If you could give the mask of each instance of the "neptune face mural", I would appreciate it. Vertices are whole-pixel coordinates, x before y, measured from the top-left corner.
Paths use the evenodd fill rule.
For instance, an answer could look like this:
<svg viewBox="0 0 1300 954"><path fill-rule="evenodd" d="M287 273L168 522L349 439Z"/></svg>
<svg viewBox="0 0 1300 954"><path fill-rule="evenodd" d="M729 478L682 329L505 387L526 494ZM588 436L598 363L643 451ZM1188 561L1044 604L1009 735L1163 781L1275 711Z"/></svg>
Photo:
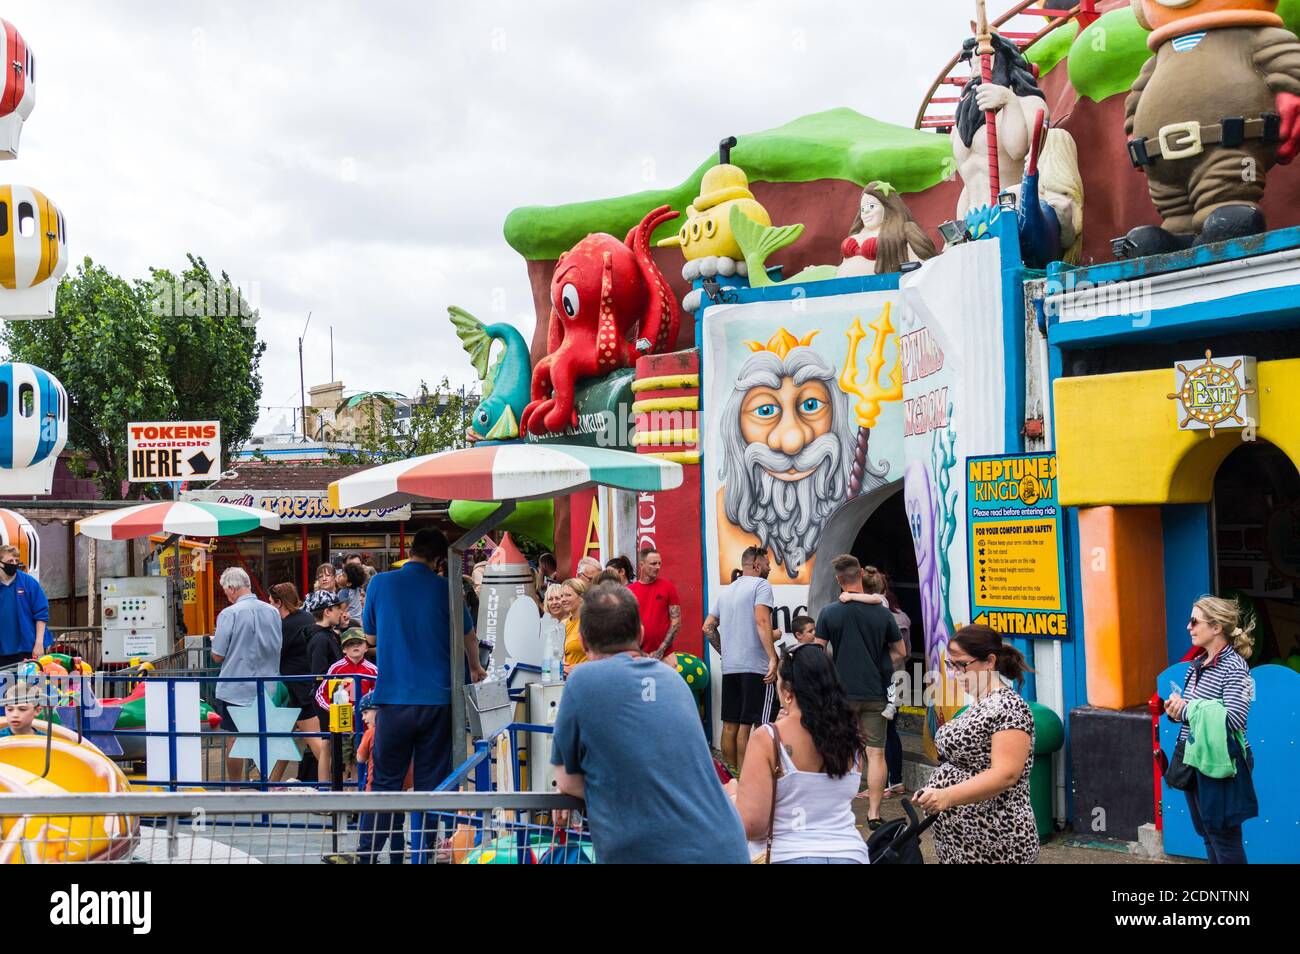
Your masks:
<svg viewBox="0 0 1300 954"><path fill-rule="evenodd" d="M783 354L773 350L758 350L743 364L722 413L720 427L724 444L720 474L725 487L724 508L727 521L768 548L774 565L783 567L790 579L797 579L814 553L826 521L847 498L857 430L847 396L837 383L838 372L826 358L809 346L795 346ZM884 482L883 471L868 466L864 491Z"/></svg>

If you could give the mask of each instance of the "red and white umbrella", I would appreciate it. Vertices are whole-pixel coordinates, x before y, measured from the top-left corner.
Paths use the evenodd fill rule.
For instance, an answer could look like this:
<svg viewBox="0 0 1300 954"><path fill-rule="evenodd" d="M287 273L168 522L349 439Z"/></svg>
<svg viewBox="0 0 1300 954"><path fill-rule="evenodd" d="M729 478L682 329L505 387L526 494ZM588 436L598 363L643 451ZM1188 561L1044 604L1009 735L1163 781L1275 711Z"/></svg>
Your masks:
<svg viewBox="0 0 1300 954"><path fill-rule="evenodd" d="M652 492L680 487L684 476L681 465L661 458L612 449L571 445L518 443L457 449L370 468L329 484L330 503L334 509L393 506L424 499L491 501L544 499L598 485L628 490Z"/></svg>
<svg viewBox="0 0 1300 954"><path fill-rule="evenodd" d="M261 528L276 530L280 527L279 516L269 511L223 503L204 502L164 501L103 512L79 521L75 526L79 533L98 540L122 540L139 538L161 533L198 537L230 536Z"/></svg>

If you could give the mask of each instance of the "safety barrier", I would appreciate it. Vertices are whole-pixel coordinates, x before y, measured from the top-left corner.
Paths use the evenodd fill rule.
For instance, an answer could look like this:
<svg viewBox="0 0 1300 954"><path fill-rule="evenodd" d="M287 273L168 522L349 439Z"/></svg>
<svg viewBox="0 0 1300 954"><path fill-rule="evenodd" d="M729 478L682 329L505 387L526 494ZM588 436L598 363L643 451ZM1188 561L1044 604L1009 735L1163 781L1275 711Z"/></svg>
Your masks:
<svg viewBox="0 0 1300 954"><path fill-rule="evenodd" d="M582 808L581 801L561 795L520 792L337 793L158 793L48 796L0 795L0 863L21 859L27 863L89 862L175 864L361 863L569 864L593 861L591 838L567 824L573 810ZM114 825L102 824L105 818L117 819Z"/></svg>
<svg viewBox="0 0 1300 954"><path fill-rule="evenodd" d="M56 701L54 705L65 727L90 740L118 762L144 762L149 739L166 739L166 760L150 760L151 774L131 780L137 787L158 787L173 791L211 786L250 788L264 791L295 785L339 790L364 786L364 768L360 766L355 779L336 777L323 781L271 780L277 760L292 763L292 759L271 759L272 740L284 739L301 740L326 739L338 756L344 753L344 736L348 736L353 754L365 730L359 717L348 731L296 731L296 718L286 728L272 728L271 713L297 707L272 705L277 684L309 683L314 691L322 676L223 677L211 672L188 670L152 670L146 674L134 669L86 676L38 676L38 681ZM198 731L183 731L178 724L178 708L187 703L178 699L178 688L190 683L198 686L196 703L213 705L218 687L222 684L252 684L256 687L255 724L242 731L228 731L200 725ZM116 699L127 696L142 682L160 687L165 694L166 729L104 727L102 717L106 708L99 699ZM228 777L225 750L235 739L255 738L257 780L236 780ZM187 739L199 739L201 776L188 778L181 770L181 742ZM353 682L352 698L359 699L364 682L373 682L375 677L362 674L340 674L330 678ZM275 721L281 725L288 716L279 716Z"/></svg>

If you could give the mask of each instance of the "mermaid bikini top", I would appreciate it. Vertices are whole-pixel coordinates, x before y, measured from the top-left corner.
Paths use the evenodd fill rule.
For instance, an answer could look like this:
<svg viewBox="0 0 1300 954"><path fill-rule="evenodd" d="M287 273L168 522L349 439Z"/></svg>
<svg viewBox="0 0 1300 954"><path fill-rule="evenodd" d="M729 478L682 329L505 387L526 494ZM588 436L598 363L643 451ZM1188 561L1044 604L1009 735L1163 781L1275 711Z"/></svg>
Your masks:
<svg viewBox="0 0 1300 954"><path fill-rule="evenodd" d="M852 235L844 240L841 247L842 255L846 258L860 256L873 261L877 258L877 248L878 242L877 237L868 237L860 244Z"/></svg>

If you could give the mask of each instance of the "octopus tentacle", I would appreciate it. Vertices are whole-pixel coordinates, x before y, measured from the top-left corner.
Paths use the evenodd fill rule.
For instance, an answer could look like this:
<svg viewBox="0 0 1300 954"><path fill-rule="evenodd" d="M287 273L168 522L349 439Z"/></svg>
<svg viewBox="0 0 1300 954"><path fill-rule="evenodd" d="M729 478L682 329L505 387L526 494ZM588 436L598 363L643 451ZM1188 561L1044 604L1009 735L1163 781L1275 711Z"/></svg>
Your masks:
<svg viewBox="0 0 1300 954"><path fill-rule="evenodd" d="M649 342L649 353L661 353L672 349L676 342L680 321L680 314L676 300L665 278L651 257L650 237L659 225L678 217L679 213L664 205L653 210L645 216L639 225L629 232L626 243L632 250L648 294L646 310L639 320L638 338Z"/></svg>

